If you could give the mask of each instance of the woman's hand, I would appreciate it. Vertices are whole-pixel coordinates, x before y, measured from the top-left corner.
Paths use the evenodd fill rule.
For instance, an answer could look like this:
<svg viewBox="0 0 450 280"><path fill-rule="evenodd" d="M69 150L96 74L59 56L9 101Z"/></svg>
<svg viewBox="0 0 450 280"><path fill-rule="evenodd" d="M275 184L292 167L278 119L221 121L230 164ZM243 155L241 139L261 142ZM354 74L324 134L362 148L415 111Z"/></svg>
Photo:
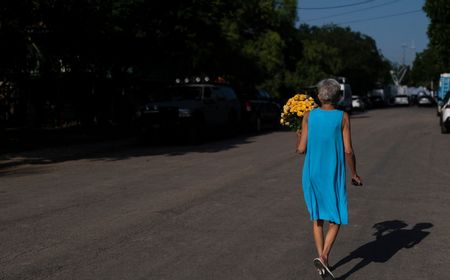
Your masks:
<svg viewBox="0 0 450 280"><path fill-rule="evenodd" d="M363 184L361 178L358 176L360 175L354 174L351 179L352 180L352 184L356 186L362 186Z"/></svg>

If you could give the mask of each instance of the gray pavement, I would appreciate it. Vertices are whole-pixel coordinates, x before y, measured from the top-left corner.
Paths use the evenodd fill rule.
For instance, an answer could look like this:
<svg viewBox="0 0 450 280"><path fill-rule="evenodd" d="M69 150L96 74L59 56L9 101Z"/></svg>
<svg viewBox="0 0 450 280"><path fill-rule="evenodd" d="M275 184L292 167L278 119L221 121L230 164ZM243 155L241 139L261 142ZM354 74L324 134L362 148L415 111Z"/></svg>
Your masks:
<svg viewBox="0 0 450 280"><path fill-rule="evenodd" d="M63 147L3 156L0 161L0 279L274 279L318 279L312 263L315 253L311 232L311 226L303 200L300 183L303 157L294 153L295 133L281 131L255 136L242 136L210 142L200 146L136 146L132 139L106 143ZM335 275L342 279L445 279L450 277L450 209L450 135L441 135L434 109L413 107L369 111L352 117L353 138L360 173L366 183L363 188L348 186L350 224L342 228L331 256L331 264L337 264Z"/></svg>

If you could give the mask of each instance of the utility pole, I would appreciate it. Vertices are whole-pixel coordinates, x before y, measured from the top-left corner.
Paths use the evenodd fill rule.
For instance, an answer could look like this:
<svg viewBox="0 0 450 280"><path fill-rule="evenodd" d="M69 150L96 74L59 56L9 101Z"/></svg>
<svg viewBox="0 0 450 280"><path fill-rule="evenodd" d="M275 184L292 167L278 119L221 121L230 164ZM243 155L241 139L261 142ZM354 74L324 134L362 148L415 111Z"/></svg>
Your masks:
<svg viewBox="0 0 450 280"><path fill-rule="evenodd" d="M413 41L412 39L411 44L409 47L406 43L404 43L401 45L402 49L402 66L405 66L407 63L406 54L406 50L408 49L412 51L412 57L415 58L415 53L416 55L415 48L416 50L414 39ZM412 60L411 63L412 65Z"/></svg>
<svg viewBox="0 0 450 280"><path fill-rule="evenodd" d="M411 42L410 50L411 48L412 52L413 55L412 56L414 60L416 56L416 52L415 49L416 51L415 42L413 39ZM413 60L411 63L411 66L410 66L412 70L413 64Z"/></svg>
<svg viewBox="0 0 450 280"><path fill-rule="evenodd" d="M405 43L403 44L402 45L402 50L403 48L402 57L402 65L405 66L406 52L407 45Z"/></svg>

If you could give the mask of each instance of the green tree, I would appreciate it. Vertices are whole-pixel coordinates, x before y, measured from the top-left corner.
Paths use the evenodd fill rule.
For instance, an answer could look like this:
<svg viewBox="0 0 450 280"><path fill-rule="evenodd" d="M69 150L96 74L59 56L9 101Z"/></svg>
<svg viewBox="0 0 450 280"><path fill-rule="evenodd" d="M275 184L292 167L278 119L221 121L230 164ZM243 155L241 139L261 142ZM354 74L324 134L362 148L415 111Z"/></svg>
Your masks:
<svg viewBox="0 0 450 280"><path fill-rule="evenodd" d="M424 6L424 10L427 14L430 19L430 23L428 27L428 36L430 40L430 46L436 50L440 60L445 68L450 67L450 1L446 0L427 0Z"/></svg>
<svg viewBox="0 0 450 280"><path fill-rule="evenodd" d="M303 43L303 57L298 63L295 75L290 76L290 82L299 87L303 86L314 85L320 80L329 77L334 76L342 71L342 67L343 63L341 58L339 55L339 50L336 48L328 45L323 42L314 40L305 40Z"/></svg>
<svg viewBox="0 0 450 280"><path fill-rule="evenodd" d="M347 76L359 93L383 79L390 64L380 55L372 38L337 26L316 27L304 26L297 28L297 0L256 0L240 1L218 0L184 0L162 1L126 0L69 0L65 1L43 0L5 0L5 4L0 9L0 39L6 44L0 44L0 70L2 74L13 72L25 75L38 72L40 78L69 79L74 86L69 88L71 101L76 100L81 112L83 104L89 104L93 92L104 92L98 100L110 98L114 93L114 87L119 88L132 79L138 80L169 81L178 76L203 74L214 75L224 75L233 82L264 87L276 95L286 97L292 94L299 87L314 84L320 79L331 76ZM45 91L32 95L43 102ZM61 69L70 69L70 73L62 73Z"/></svg>
<svg viewBox="0 0 450 280"><path fill-rule="evenodd" d="M378 83L385 83L389 75L390 63L379 53L374 40L370 37L358 32L354 32L349 28L344 28L333 25L321 27L302 25L299 30L304 46L303 55L300 63L301 69L302 81L307 82L314 81L318 77L343 76L347 78L351 84L356 94L363 94ZM304 79L305 76L310 78Z"/></svg>
<svg viewBox="0 0 450 280"><path fill-rule="evenodd" d="M409 74L410 78L410 84L416 86L431 86L432 81L436 87L438 81L439 75L445 70L437 52L433 47L430 47L417 54L415 59L413 63L413 66Z"/></svg>

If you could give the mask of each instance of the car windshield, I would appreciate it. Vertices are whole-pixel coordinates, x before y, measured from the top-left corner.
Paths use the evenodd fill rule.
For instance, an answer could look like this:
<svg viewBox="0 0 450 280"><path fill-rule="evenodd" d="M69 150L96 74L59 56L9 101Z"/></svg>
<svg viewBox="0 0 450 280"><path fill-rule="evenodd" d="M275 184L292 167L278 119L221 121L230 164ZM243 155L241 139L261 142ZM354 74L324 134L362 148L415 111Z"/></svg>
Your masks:
<svg viewBox="0 0 450 280"><path fill-rule="evenodd" d="M200 100L202 96L202 88L200 87L182 86L177 86L175 87L170 87L163 91L159 93L156 99L159 101L169 101L190 100Z"/></svg>
<svg viewBox="0 0 450 280"><path fill-rule="evenodd" d="M248 99L257 99L258 97L259 92L255 89L251 88L246 88L242 89L238 92L241 98Z"/></svg>

